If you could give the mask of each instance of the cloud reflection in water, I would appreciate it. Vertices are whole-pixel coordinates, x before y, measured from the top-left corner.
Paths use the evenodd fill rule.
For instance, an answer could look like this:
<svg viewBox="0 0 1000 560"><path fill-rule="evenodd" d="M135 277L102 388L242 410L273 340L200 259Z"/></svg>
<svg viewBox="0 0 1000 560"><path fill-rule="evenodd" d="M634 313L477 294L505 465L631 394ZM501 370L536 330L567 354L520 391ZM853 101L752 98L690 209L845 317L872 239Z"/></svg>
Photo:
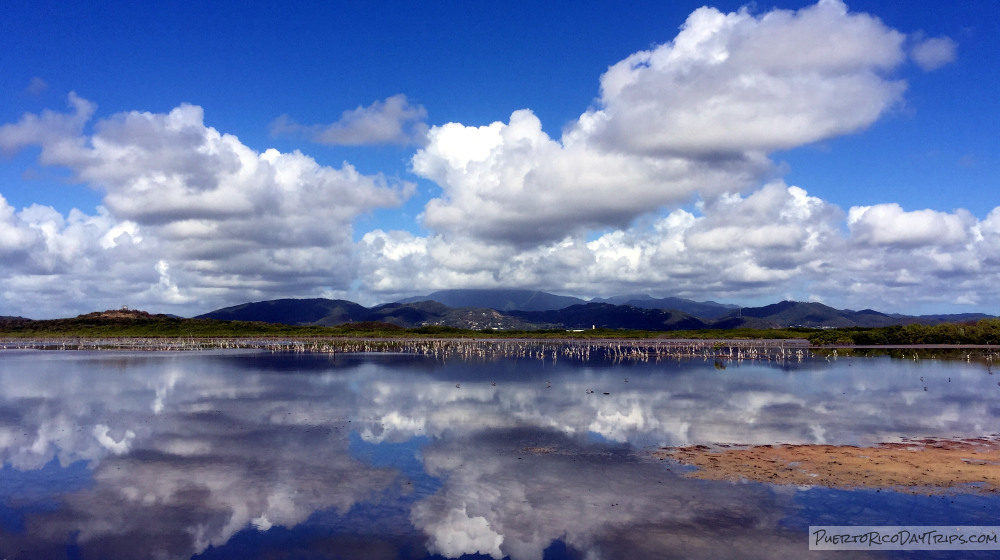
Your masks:
<svg viewBox="0 0 1000 560"><path fill-rule="evenodd" d="M469 363L392 355L345 356L279 355L238 352L171 354L57 352L7 352L0 355L0 455L7 470L38 471L54 460L64 468L84 461L93 480L57 494L58 508L39 509L0 492L19 524L1 524L0 554L29 549L35 557L65 557L67 542L85 552L82 557L181 558L223 549L237 533L245 540L296 528L321 532L320 526L355 520L336 541L339 551L352 539L394 548L419 546L448 557L477 552L486 556L537 559L557 540L588 558L620 558L626 549L662 557L672 550L682 556L771 555L802 550L804 536L780 525L793 503L788 493L753 484L708 483L684 478L645 453L650 446L711 442L867 443L909 435L982 435L994 423L997 386L976 364L949 364L947 372L934 363L857 359L785 365L733 363L723 371L704 361L624 364L508 360ZM359 452L363 445L409 456L382 462Z"/></svg>

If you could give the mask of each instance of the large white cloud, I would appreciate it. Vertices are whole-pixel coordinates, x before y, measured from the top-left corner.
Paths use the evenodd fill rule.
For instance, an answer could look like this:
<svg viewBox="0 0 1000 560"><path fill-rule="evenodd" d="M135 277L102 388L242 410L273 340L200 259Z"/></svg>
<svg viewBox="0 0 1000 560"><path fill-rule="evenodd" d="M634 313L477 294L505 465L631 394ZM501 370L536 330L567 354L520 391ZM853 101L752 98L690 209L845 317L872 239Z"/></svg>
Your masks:
<svg viewBox="0 0 1000 560"><path fill-rule="evenodd" d="M5 234L0 250L10 257L1 273L32 285L46 282L38 273L71 275L71 282L97 281L118 271L117 279L129 279L117 294L115 304L159 304L237 302L257 295L293 295L348 286L355 276L351 221L358 215L376 208L396 206L414 191L410 183L393 184L381 175L365 176L346 163L339 169L321 165L301 152L255 151L232 136L205 125L201 107L184 104L164 114L133 111L98 121L90 135L83 131L95 108L93 104L71 94L72 113L27 114L18 122L0 127L0 146L9 151L40 145L40 163L68 167L77 179L104 193L103 207L95 217L74 210L66 219L50 208L33 207L16 212L4 202L0 206L0 226ZM64 301L78 299L74 293L63 293ZM132 250L127 259L121 259L124 250Z"/></svg>
<svg viewBox="0 0 1000 560"><path fill-rule="evenodd" d="M601 108L590 111L581 120L580 127L611 149L651 153L678 153L698 156L784 149L860 130L874 121L901 98L905 85L884 76L905 59L901 46L905 37L867 14L851 14L840 0L823 0L799 11L773 10L755 18L745 9L728 15L704 6L691 14L673 41L635 54L610 67L601 80Z"/></svg>
<svg viewBox="0 0 1000 560"><path fill-rule="evenodd" d="M688 202L697 191L706 195L744 189L769 165L760 158L743 158L730 162L633 155L596 149L584 139L553 140L543 131L540 120L529 110L514 111L509 122L474 128L454 123L432 128L428 136L428 145L412 158L414 172L439 184L445 195L428 202L423 218L424 225L445 233L502 243L529 244L558 239L569 233L606 227L626 228L633 218L663 205Z"/></svg>
<svg viewBox="0 0 1000 560"><path fill-rule="evenodd" d="M952 214L930 210L906 212L896 203L872 206L852 207L848 217L848 224L856 241L868 245L920 246L934 245L945 246L965 243L970 240L970 230L976 220L968 211L961 211Z"/></svg>
<svg viewBox="0 0 1000 560"><path fill-rule="evenodd" d="M514 112L508 122L475 127L452 123L430 129L427 146L413 157L413 171L440 184L444 195L428 203L423 223L435 231L502 242L533 243L556 240L583 229L624 228L635 218L668 205L745 190L772 170L765 154L864 129L899 101L906 84L886 76L906 58L902 48L904 36L866 14L850 14L841 2L826 0L797 12L775 10L754 18L747 10L725 14L709 7L694 11L673 41L635 54L611 66L601 79L599 106L584 113L557 141L543 132L540 121L528 110Z"/></svg>

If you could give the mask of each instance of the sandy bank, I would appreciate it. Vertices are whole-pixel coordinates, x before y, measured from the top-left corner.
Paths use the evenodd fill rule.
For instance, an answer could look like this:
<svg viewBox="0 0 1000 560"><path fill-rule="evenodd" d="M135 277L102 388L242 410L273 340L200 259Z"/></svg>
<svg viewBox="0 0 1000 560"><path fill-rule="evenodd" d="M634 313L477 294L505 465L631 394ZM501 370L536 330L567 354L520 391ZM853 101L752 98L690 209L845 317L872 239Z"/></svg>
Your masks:
<svg viewBox="0 0 1000 560"><path fill-rule="evenodd" d="M778 484L824 486L838 488L888 488L919 493L937 493L945 491L991 493L1000 490L1000 437L991 436L982 438L905 440L899 443L885 443L872 447L822 445L698 446L663 448L654 455L699 467L688 476L714 480L748 480Z"/></svg>

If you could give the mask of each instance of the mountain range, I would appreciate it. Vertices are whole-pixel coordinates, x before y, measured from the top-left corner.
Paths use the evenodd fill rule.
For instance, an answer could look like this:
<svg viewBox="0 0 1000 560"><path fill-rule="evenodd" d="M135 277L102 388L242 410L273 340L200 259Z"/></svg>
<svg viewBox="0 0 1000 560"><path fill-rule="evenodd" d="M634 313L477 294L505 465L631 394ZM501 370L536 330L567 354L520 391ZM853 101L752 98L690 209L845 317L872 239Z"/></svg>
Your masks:
<svg viewBox="0 0 1000 560"><path fill-rule="evenodd" d="M354 322L381 322L408 328L432 325L483 330L589 329L594 328L649 330L658 331L704 329L805 327L809 328L872 327L918 323L931 325L946 322L964 322L993 317L985 314L934 315L914 316L887 314L872 310L839 310L819 303L786 301L761 307L742 307L709 301L701 302L679 298L656 298L646 295L625 295L588 301L578 298L530 290L505 289L501 290L447 290L368 308L350 301L326 299L284 299L247 303L216 310L196 317L224 320L257 321L295 325L313 325L332 326Z"/></svg>

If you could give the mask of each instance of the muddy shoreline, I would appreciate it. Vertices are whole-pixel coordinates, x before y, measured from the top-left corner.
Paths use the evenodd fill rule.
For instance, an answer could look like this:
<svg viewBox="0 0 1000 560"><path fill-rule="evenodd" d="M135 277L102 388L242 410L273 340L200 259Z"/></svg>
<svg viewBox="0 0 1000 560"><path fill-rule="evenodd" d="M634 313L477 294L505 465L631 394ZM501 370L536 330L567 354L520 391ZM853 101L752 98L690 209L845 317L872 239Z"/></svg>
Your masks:
<svg viewBox="0 0 1000 560"><path fill-rule="evenodd" d="M949 439L945 438L904 439L900 442L882 443L869 447L860 447L851 445L789 444L748 446L724 444L661 448L654 456L697 468L686 476L711 480L746 480L773 484L854 489L860 488L885 489L925 494L948 492L973 493L995 493L1000 491L1000 434L985 437Z"/></svg>

